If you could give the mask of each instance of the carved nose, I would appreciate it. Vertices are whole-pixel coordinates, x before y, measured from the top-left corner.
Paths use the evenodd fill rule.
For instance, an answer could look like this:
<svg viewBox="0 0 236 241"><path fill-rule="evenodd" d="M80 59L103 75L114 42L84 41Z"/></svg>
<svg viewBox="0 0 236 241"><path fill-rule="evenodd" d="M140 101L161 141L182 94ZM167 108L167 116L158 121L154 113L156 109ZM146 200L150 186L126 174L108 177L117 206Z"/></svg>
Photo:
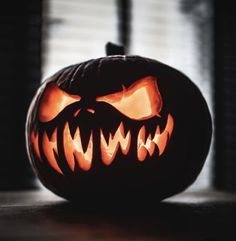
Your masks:
<svg viewBox="0 0 236 241"><path fill-rule="evenodd" d="M95 113L95 110L91 108L87 108L87 111L93 114Z"/></svg>

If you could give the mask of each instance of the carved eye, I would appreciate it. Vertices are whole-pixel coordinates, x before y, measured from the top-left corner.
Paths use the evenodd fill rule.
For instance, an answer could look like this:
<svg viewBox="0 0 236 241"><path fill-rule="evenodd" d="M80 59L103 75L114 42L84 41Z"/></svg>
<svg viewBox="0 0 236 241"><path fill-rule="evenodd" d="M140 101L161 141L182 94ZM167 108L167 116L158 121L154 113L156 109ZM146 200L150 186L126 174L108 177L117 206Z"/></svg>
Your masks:
<svg viewBox="0 0 236 241"><path fill-rule="evenodd" d="M64 108L73 103L80 101L81 97L77 95L70 95L68 94L64 91L59 88L56 84L52 83L51 83L47 85L40 102L38 113L40 122L47 122L51 120L57 116Z"/></svg>
<svg viewBox="0 0 236 241"><path fill-rule="evenodd" d="M126 89L125 87L122 91L104 96L96 98L96 101L101 102L105 102L111 105L123 114L132 119L137 120L144 120L150 118L154 116L160 116L159 114L162 108L162 98L157 85L156 78L149 76L141 79L137 81Z"/></svg>

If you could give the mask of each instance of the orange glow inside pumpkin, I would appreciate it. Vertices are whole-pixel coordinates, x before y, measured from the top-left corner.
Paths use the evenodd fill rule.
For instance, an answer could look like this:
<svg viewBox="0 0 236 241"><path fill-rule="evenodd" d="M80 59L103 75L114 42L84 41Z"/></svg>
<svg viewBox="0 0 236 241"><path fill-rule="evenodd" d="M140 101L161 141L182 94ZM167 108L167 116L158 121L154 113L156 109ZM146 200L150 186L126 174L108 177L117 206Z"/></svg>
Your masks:
<svg viewBox="0 0 236 241"><path fill-rule="evenodd" d="M42 122L47 122L51 120L57 116L64 108L73 103L80 101L81 97L77 95L70 95L68 94L64 91L57 87L57 85L53 83L49 83L46 88L41 100L38 111L39 119Z"/></svg>
<svg viewBox="0 0 236 241"><path fill-rule="evenodd" d="M90 170L92 166L94 147L93 132L91 131L89 140L86 149L83 148L79 126L76 130L74 136L71 135L68 122L64 125L63 136L63 147L66 160L72 172L75 170L75 162L77 162L79 167L83 170L86 171ZM174 121L172 116L169 113L164 130L160 133L160 128L158 124L154 135L150 133L146 134L146 127L143 125L140 129L137 136L137 159L141 162L145 160L148 154L153 157L157 146L159 153L159 157L163 154L166 148L168 142L172 134L174 126ZM119 149L124 155L128 154L131 147L131 139L133 138L130 129L125 135L123 122L121 122L114 134L109 133L109 137L108 140L105 139L103 130L100 127L100 140L101 160L106 165L110 165L114 160ZM58 173L63 174L57 163L58 154L57 137L57 127L53 133L50 140L46 132L43 133L42 144L44 155L50 164ZM31 140L36 154L41 161L41 153L40 155L38 133L32 132L31 135Z"/></svg>
<svg viewBox="0 0 236 241"><path fill-rule="evenodd" d="M172 117L169 113L166 125L164 130L161 134L159 126L156 127L156 130L153 138L152 139L151 134L149 134L146 139L146 130L145 126L142 126L139 131L137 139L137 156L139 161L144 161L148 152L151 157L154 153L156 145L157 146L159 151L159 156L162 155L166 147L168 140L170 137L172 133L174 125L174 122Z"/></svg>
<svg viewBox="0 0 236 241"><path fill-rule="evenodd" d="M58 155L57 142L57 128L56 128L53 133L50 140L49 141L48 135L44 131L42 145L44 152L45 155L50 165L58 172L62 174L63 174L60 168L57 163L56 156Z"/></svg>
<svg viewBox="0 0 236 241"><path fill-rule="evenodd" d="M129 151L131 140L131 134L129 130L125 136L124 131L124 127L123 122L121 122L114 135L113 137L111 133L110 132L108 143L106 140L103 133L102 129L100 129L100 140L101 156L102 160L106 165L110 165L113 160L115 157L119 147L124 155L128 155L127 154Z"/></svg>
<svg viewBox="0 0 236 241"><path fill-rule="evenodd" d="M93 134L91 130L91 132L89 141L87 147L86 151L83 150L82 142L80 134L80 130L78 126L77 128L73 138L71 136L68 123L66 123L63 134L63 141L65 156L69 166L72 171L74 171L75 166L75 162L76 160L78 164L81 169L85 171L89 170L91 166L93 154Z"/></svg>
<svg viewBox="0 0 236 241"><path fill-rule="evenodd" d="M146 77L141 79L135 82L134 84L127 88L127 90L124 86L122 91L104 96L96 98L96 101L101 102L105 102L111 105L123 114L134 120L143 120L148 119L154 116L160 116L159 113L162 108L162 99L155 78L151 76Z"/></svg>
<svg viewBox="0 0 236 241"><path fill-rule="evenodd" d="M164 153L165 149L173 131L174 125L174 121L172 116L168 113L166 125L162 133L158 124L155 133L147 133L145 125L141 126L136 136L132 136L130 129L125 134L123 121L118 126L114 134L109 132L106 139L104 130L98 127L100 131L100 141L101 161L106 165L111 165L116 156L119 149L124 155L128 155L131 145L131 139L136 138L137 157L138 161L142 162L146 159L147 155L153 156L157 147L159 157ZM155 77L148 76L137 81L127 89L123 87L123 91L107 95L101 97L97 97L96 101L101 102L105 102L111 105L119 111L130 118L136 120L144 120L156 116L160 116L159 114L162 108L162 98L158 88ZM93 130L91 130L90 136L86 148L83 147L83 141L80 134L80 129L78 125L74 135L71 134L68 121L66 122L62 131L63 147L64 158L73 173L75 170L75 162L82 170L87 171L91 169L92 165L94 149ZM80 101L81 97L76 95L70 95L65 92L56 86L56 84L50 83L47 86L40 102L38 113L40 122L48 122L57 116L64 108L73 103ZM45 157L49 163L58 173L63 174L57 162L58 158L57 128L56 127L50 138L45 130L42 134L42 138L40 139L37 131L32 131L30 137L35 153L41 162ZM73 113L74 117L79 117L81 109L78 109ZM93 114L96 113L94 109L89 108L86 110ZM39 142L42 142L42 148L41 153L39 147Z"/></svg>

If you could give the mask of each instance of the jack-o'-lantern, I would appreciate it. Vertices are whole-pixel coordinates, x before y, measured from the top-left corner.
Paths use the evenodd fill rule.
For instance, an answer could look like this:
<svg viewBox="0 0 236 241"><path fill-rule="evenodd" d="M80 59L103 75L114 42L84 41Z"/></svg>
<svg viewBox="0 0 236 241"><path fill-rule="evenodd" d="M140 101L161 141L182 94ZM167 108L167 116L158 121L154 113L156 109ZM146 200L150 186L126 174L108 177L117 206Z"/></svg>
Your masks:
<svg viewBox="0 0 236 241"><path fill-rule="evenodd" d="M146 198L160 200L176 193L184 189L194 181L202 167L208 151L211 137L211 120L207 105L199 90L188 78L178 71L157 61L141 57L116 55L88 61L80 64L73 65L63 69L47 80L40 87L33 100L28 113L26 134L28 154L35 170L44 185L57 194L71 200L101 199L108 202L116 198L135 198L139 200Z"/></svg>

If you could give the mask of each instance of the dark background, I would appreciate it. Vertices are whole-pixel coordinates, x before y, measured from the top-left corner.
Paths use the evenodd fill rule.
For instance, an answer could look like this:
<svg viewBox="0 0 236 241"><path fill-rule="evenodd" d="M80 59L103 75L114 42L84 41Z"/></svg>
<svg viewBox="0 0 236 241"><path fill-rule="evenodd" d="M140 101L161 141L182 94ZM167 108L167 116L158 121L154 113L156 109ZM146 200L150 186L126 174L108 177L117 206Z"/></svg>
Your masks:
<svg viewBox="0 0 236 241"><path fill-rule="evenodd" d="M42 1L23 1L5 2L1 4L0 11L0 24L1 28L0 35L0 70L1 74L0 95L1 114L0 123L0 146L1 150L0 187L1 190L28 188L33 186L33 175L29 165L25 147L25 124L27 109L34 93L39 85L41 76L41 48L42 6Z"/></svg>

